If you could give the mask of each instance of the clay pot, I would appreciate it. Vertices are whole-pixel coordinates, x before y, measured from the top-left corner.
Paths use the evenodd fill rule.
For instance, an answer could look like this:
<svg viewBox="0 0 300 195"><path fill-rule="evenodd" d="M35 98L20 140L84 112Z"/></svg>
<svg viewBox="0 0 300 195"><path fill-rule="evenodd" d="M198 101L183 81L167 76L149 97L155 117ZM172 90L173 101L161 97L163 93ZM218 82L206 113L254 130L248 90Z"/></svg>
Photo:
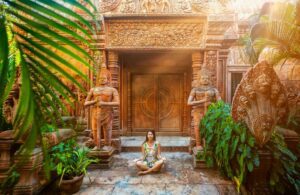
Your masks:
<svg viewBox="0 0 300 195"><path fill-rule="evenodd" d="M59 188L62 194L73 194L79 191L83 181L84 175L85 174L83 174L79 176L75 176L73 179L67 180L62 179L64 180L62 180L60 185Z"/></svg>

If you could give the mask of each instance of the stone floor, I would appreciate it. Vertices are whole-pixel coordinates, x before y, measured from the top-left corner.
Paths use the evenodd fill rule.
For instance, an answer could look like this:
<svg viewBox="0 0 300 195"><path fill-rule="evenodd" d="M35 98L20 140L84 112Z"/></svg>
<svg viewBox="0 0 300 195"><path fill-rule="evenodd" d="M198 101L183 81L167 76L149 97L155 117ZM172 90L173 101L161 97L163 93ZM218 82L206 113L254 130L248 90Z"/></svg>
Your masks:
<svg viewBox="0 0 300 195"><path fill-rule="evenodd" d="M108 170L92 170L88 171L91 181L90 183L88 176L85 177L81 189L77 194L80 195L105 194L112 195L110 194L124 195L128 194L137 195L149 194L166 195L180 194L184 195L189 194L213 194L237 194L235 187L231 182L221 177L216 170L209 169L203 170L194 170L192 166L192 158L190 154L183 152L166 152L161 154L167 158L167 165L160 173L142 176L138 176L132 160L139 157L140 153L134 152L128 152L126 153L122 153L114 156L114 163L112 168Z"/></svg>

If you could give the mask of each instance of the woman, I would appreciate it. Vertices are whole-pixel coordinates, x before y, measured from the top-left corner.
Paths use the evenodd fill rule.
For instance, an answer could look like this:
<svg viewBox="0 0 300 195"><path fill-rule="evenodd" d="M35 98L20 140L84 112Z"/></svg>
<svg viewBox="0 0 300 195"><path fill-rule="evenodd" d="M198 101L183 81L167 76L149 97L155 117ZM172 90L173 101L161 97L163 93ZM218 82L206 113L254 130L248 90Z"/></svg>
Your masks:
<svg viewBox="0 0 300 195"><path fill-rule="evenodd" d="M153 130L149 130L146 135L146 139L142 145L142 151L143 157L137 160L136 161L136 165L139 170L138 174L141 175L147 174L153 172L159 172L164 163L165 159L161 157L160 152L161 152L160 148L160 144L156 141L155 131Z"/></svg>

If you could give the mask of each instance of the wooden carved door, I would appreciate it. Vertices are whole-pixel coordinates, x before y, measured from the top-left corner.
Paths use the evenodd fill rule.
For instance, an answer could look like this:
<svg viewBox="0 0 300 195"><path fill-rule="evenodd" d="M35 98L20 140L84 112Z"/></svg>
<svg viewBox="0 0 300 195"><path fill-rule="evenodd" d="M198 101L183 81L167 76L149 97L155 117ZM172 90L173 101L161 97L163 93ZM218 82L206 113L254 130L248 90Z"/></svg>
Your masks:
<svg viewBox="0 0 300 195"><path fill-rule="evenodd" d="M182 129L182 93L182 81L183 79L181 74L133 74L131 78L131 93L132 112L131 116L132 126L132 131L135 133L142 132L146 132L147 130L154 129L158 132L163 134L165 133L169 135L173 133L174 134L179 134Z"/></svg>

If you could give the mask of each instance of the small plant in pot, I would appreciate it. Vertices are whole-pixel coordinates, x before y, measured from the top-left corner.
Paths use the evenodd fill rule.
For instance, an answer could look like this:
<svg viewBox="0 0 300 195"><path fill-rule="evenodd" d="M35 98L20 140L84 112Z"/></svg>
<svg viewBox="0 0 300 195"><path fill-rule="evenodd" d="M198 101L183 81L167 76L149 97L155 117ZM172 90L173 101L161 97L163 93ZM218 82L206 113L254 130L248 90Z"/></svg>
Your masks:
<svg viewBox="0 0 300 195"><path fill-rule="evenodd" d="M90 164L98 161L99 160L92 159L87 156L89 149L87 148L80 148L73 139L65 144L63 143L59 144L55 150L61 150L64 152L52 153L52 162L55 163L55 168L57 173L60 178L58 184L60 191L65 193L70 194L78 192L80 188L83 181L84 175L87 174L87 168Z"/></svg>

